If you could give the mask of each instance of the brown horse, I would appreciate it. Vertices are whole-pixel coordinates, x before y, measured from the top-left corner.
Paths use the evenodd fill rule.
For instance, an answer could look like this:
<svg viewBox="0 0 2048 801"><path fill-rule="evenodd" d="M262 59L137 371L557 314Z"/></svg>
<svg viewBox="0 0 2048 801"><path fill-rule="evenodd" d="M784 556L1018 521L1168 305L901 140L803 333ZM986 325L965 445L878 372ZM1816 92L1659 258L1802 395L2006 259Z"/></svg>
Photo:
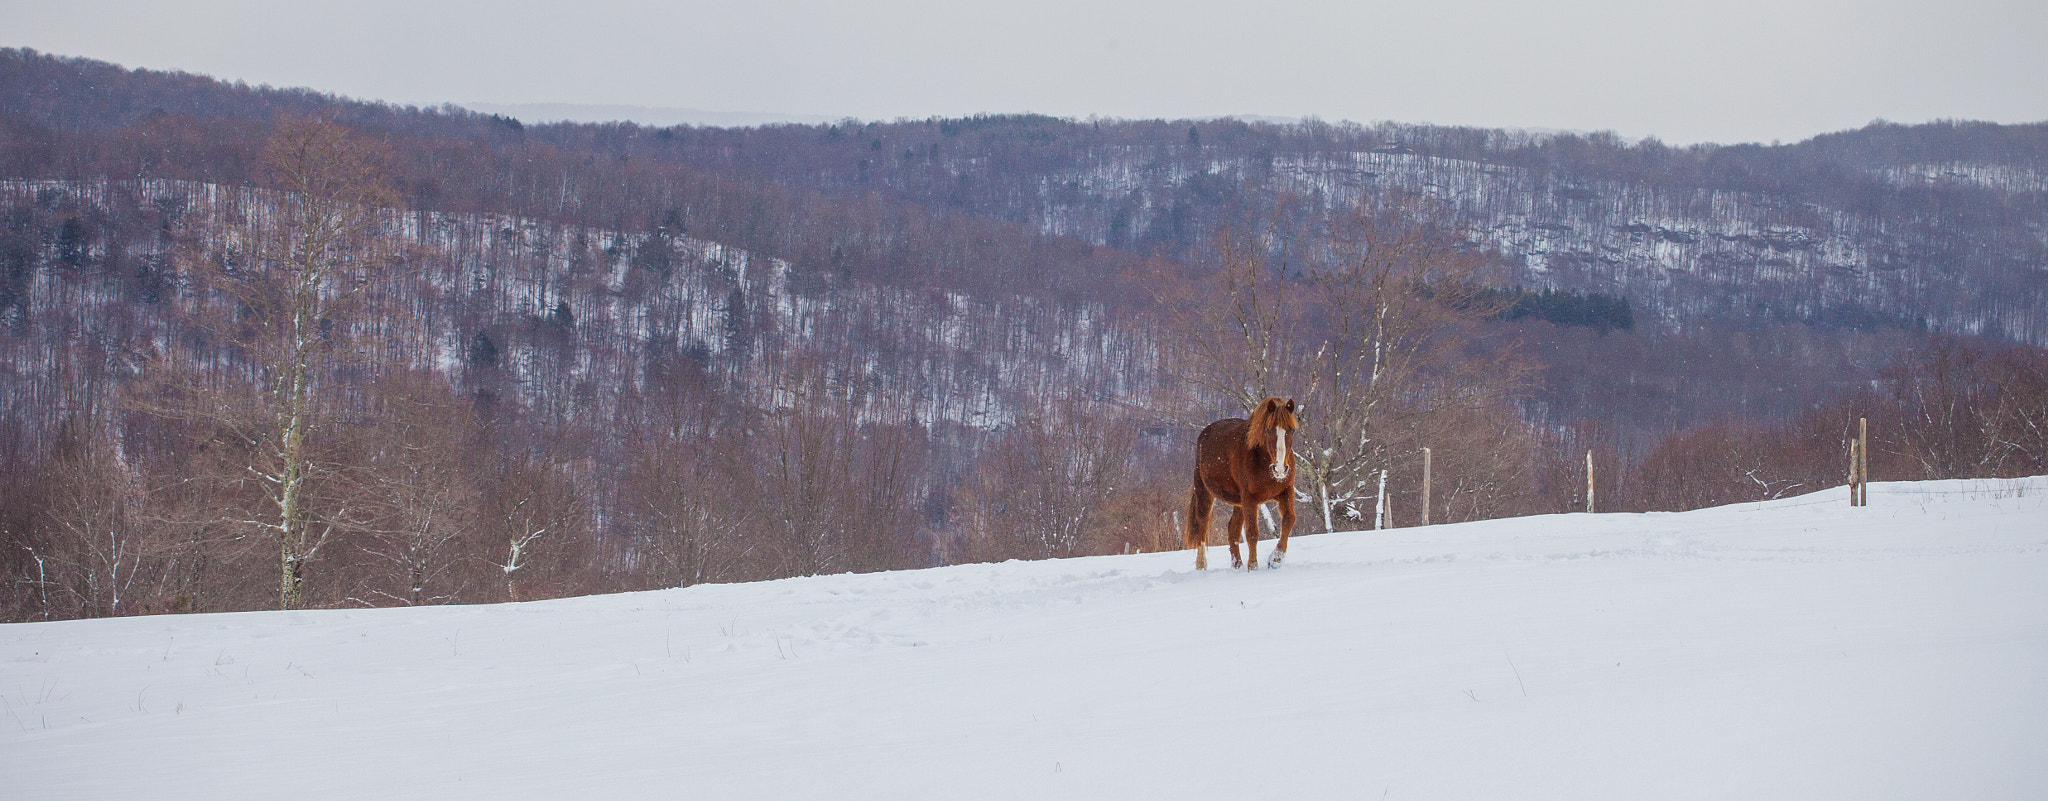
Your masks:
<svg viewBox="0 0 2048 801"><path fill-rule="evenodd" d="M1295 401L1267 397L1254 409L1249 419L1223 419L1210 424L1198 435L1193 486L1189 503L1189 526L1186 537L1186 546L1196 550L1196 569L1207 570L1206 545L1208 524L1213 502L1219 500L1234 506L1228 529L1232 567L1257 568L1258 527L1256 514L1260 504L1277 500L1282 520L1269 567L1278 567L1284 558L1295 517L1293 498L1295 459L1288 442L1298 426ZM1249 561L1239 554L1239 539L1247 540Z"/></svg>

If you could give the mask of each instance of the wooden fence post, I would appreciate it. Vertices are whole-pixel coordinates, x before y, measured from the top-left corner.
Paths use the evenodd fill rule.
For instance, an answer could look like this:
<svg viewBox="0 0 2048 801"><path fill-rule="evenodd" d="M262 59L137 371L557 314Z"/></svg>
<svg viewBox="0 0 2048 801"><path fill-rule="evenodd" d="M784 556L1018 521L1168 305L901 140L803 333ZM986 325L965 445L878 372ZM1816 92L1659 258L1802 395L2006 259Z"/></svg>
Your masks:
<svg viewBox="0 0 2048 801"><path fill-rule="evenodd" d="M1430 518L1432 479L1432 453L1430 448L1424 446L1422 450L1423 460L1423 472L1421 525L1425 526L1430 525Z"/></svg>
<svg viewBox="0 0 2048 801"><path fill-rule="evenodd" d="M1859 418L1859 429L1857 454L1858 460L1858 486L1859 506L1868 506L1868 453L1867 418Z"/></svg>
<svg viewBox="0 0 2048 801"><path fill-rule="evenodd" d="M1850 503L1853 508L1860 505L1858 495L1858 460L1859 442L1852 438L1848 444L1848 463L1846 475Z"/></svg>
<svg viewBox="0 0 2048 801"><path fill-rule="evenodd" d="M1850 440L1848 478L1852 507L1868 506L1868 433L1867 418L1859 418L1856 437Z"/></svg>
<svg viewBox="0 0 2048 801"><path fill-rule="evenodd" d="M1587 479L1586 502L1586 513L1592 513L1596 512L1595 495L1595 486L1593 464L1593 452L1589 449L1586 454L1586 475Z"/></svg>
<svg viewBox="0 0 2048 801"><path fill-rule="evenodd" d="M1375 514L1375 531L1388 527L1388 512L1386 490L1387 470L1383 468L1379 476L1377 503Z"/></svg>

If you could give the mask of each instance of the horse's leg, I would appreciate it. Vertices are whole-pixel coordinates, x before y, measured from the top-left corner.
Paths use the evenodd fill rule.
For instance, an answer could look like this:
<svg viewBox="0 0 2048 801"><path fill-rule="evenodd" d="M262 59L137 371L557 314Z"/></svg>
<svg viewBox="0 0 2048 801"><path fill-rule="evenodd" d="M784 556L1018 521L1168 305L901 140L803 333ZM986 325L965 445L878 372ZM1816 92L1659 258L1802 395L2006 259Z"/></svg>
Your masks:
<svg viewBox="0 0 2048 801"><path fill-rule="evenodd" d="M1281 513L1280 529L1278 533L1278 541L1270 558L1270 567L1278 567L1284 559L1290 535L1296 520L1294 499L1290 491L1276 501Z"/></svg>
<svg viewBox="0 0 2048 801"><path fill-rule="evenodd" d="M1233 568L1241 568L1245 566L1240 549L1240 542L1242 538L1243 526L1246 519L1242 505L1232 504L1232 515L1228 524L1229 544Z"/></svg>
<svg viewBox="0 0 2048 801"><path fill-rule="evenodd" d="M1247 546L1247 569L1256 569L1258 565L1257 546L1260 537L1259 518L1259 506L1262 504L1255 503L1246 505L1244 513L1244 521Z"/></svg>
<svg viewBox="0 0 2048 801"><path fill-rule="evenodd" d="M1197 473L1191 492L1188 510L1188 529L1186 535L1186 547L1196 550L1196 570L1207 570L1206 547L1207 534L1213 499Z"/></svg>

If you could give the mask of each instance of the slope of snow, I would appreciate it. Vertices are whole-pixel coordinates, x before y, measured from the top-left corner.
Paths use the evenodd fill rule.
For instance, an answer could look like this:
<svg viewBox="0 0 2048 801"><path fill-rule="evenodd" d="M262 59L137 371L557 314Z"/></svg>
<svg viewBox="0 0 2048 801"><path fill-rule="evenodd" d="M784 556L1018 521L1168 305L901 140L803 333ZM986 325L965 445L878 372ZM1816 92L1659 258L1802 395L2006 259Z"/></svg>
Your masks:
<svg viewBox="0 0 2048 801"><path fill-rule="evenodd" d="M1680 514L1564 515L1298 538L1283 570L1195 574L1185 552L809 578L495 606L170 616L0 626L0 770L11 798L68 798L731 798L2048 798L2048 479L1874 485L1871 508L1848 508L1844 491Z"/></svg>

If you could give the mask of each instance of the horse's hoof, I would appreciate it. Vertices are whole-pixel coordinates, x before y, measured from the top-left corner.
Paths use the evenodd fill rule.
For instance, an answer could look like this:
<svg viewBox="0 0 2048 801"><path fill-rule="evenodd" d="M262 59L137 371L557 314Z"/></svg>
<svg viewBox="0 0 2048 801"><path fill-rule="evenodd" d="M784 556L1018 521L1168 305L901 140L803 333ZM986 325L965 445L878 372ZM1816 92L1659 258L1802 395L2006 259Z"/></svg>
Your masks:
<svg viewBox="0 0 2048 801"><path fill-rule="evenodd" d="M1284 558L1285 551L1277 551L1269 556L1268 565L1269 568L1276 568L1280 566Z"/></svg>
<svg viewBox="0 0 2048 801"><path fill-rule="evenodd" d="M1244 567L1244 563L1242 558L1233 557L1231 568L1236 569L1240 569Z"/></svg>

